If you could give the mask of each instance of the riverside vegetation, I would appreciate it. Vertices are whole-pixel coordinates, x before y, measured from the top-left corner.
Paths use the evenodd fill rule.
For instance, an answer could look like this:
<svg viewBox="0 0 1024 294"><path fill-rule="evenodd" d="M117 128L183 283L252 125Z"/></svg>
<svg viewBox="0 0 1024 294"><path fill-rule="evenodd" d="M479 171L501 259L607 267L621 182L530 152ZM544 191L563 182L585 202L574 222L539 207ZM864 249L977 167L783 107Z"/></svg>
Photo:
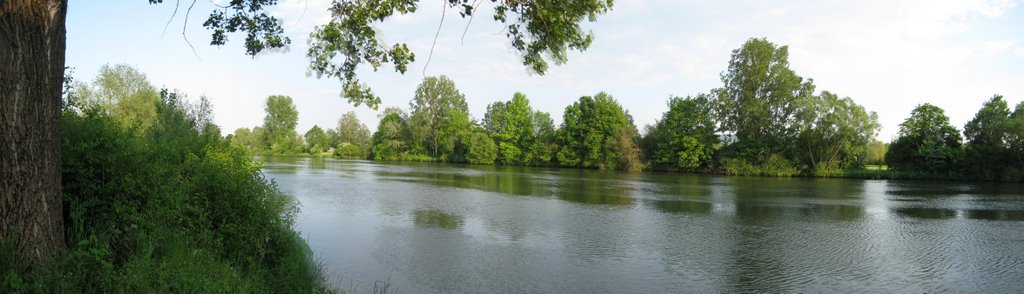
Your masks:
<svg viewBox="0 0 1024 294"><path fill-rule="evenodd" d="M0 254L0 289L11 292L326 292L322 273L306 243L292 227L298 207L261 174L261 164L220 136L220 129L212 123L210 103L204 98L192 103L181 93L155 89L142 74L129 66L103 66L92 86L78 82L74 88L66 86L65 107L62 112L61 157L67 251L40 270L30 270L12 254ZM14 242L3 242L2 252L16 252Z"/></svg>
<svg viewBox="0 0 1024 294"><path fill-rule="evenodd" d="M582 97L564 110L562 124L556 128L549 113L534 110L524 93L515 93L510 100L491 103L481 121L470 118L464 94L460 93L452 80L444 76L425 78L414 93L408 112L399 108L384 109L376 131L372 133L349 111L339 121L337 128L325 130L316 125L300 137L295 130L298 114L289 97L272 95L267 101L265 124L252 129L242 128L229 135L231 143L261 155L299 155L308 154L379 160L421 161L608 169L631 171L648 170L738 175L977 180L1024 182L1024 102L1011 111L1003 97L995 94L965 127L963 137L940 108L926 103L918 106L900 126L898 138L887 144L875 139L880 126L876 114L866 110L852 99L827 91L817 91L813 79L804 79L789 68L787 46L779 46L764 39L750 39L732 53L727 70L722 75L722 87L692 96L669 98L664 115L641 134L629 113L610 95L604 92Z"/></svg>

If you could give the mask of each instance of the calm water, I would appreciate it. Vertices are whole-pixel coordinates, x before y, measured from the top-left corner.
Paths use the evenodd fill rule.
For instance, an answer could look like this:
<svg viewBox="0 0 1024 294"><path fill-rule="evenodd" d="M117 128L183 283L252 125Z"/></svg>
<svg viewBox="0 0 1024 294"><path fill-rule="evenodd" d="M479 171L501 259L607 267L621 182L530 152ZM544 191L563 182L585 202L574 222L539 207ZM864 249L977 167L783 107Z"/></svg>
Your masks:
<svg viewBox="0 0 1024 294"><path fill-rule="evenodd" d="M384 164L375 162L296 158L266 158L265 173L302 204L297 226L338 286L368 291L377 280L388 280L400 292L488 292L511 293L558 292L726 292L743 291L788 292L1024 292L1024 184L999 184L731 177L650 173L632 174L577 170L425 164Z"/></svg>

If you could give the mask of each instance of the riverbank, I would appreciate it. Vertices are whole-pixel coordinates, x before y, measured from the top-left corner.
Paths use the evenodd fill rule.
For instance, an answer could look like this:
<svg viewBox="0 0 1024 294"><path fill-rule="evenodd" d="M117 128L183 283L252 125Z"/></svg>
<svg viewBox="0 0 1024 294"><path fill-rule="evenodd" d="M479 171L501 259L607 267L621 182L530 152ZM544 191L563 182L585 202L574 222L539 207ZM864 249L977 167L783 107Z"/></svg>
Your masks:
<svg viewBox="0 0 1024 294"><path fill-rule="evenodd" d="M1011 180L992 180L976 179L960 176L956 174L940 174L917 172L910 172L890 170L886 165L867 165L862 168L852 168L814 173L805 173L792 169L779 170L775 169L767 171L761 170L732 172L722 169L706 169L692 172L646 169L640 172L672 173L718 175L735 176L768 177L837 178L881 180L906 180L939 181L984 182L1019 182ZM424 162L447 163L439 159L424 155L404 157L400 160L386 160L364 159L373 161L394 163L409 162ZM348 159L360 159L358 158L344 158L333 156L320 156L308 154L306 155L272 156L289 157L325 158ZM532 167L541 167L563 169L588 169L584 168L550 165L548 166L528 166ZM467 165L482 165L469 163L450 163L446 164ZM500 166L522 166L520 165L509 165L493 164Z"/></svg>

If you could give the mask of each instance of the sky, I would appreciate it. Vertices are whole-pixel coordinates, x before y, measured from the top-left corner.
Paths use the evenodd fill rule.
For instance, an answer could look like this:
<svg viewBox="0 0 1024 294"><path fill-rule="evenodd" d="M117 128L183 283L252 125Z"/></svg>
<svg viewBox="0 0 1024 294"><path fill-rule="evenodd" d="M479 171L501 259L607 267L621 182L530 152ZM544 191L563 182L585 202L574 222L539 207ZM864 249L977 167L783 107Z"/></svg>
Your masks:
<svg viewBox="0 0 1024 294"><path fill-rule="evenodd" d="M882 127L877 139L891 141L916 104L931 103L944 109L955 127L961 128L993 94L1004 95L1012 108L1024 98L1024 0L869 0L725 1L711 0L615 1L613 10L584 25L596 38L585 52L572 52L566 64L552 66L544 76L528 72L502 30L502 26L491 19L492 3L483 0L472 23L442 5L443 1L422 1L415 14L398 15L374 26L387 44L406 42L417 57L404 76L385 66L375 73L365 64L359 72L361 81L370 85L384 101L379 109L395 106L408 110L415 88L425 76L448 75L465 95L473 118L481 119L489 103L509 100L516 91L525 93L535 109L551 113L558 125L565 107L581 97L607 91L629 111L638 127L654 123L666 110L669 97L695 95L721 86L720 74L726 70L731 52L750 38L766 38L775 44L788 46L790 67L803 78L813 78L818 91L827 90L852 99L878 115ZM318 79L308 71L306 38L314 26L330 21L329 0L282 0L269 11L280 19L293 43L285 49L250 57L244 54L242 35L231 35L227 46L209 46L210 33L201 26L218 0L196 1L187 18L188 2L167 0L156 6L145 1L79 0L68 3L66 64L74 68L76 80L91 81L102 64L129 64L143 71L155 86L177 89L194 97L205 95L213 102L215 121L225 133L263 123L265 99L272 94L292 97L299 113L297 131L301 134L313 126L334 127L342 114L352 110L374 131L380 113L365 106L355 107L339 96L341 84L337 79Z"/></svg>

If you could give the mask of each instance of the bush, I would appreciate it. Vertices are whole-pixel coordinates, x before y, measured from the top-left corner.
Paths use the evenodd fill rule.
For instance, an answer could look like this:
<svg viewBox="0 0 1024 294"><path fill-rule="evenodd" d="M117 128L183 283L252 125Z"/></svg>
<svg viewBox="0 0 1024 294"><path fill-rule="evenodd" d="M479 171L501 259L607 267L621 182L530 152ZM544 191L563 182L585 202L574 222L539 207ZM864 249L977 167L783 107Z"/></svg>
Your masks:
<svg viewBox="0 0 1024 294"><path fill-rule="evenodd" d="M245 151L214 134L216 129L208 126L198 127L197 120L185 111L187 104L165 99L157 106L158 120L145 134L132 133L101 112L88 110L84 113L64 112L62 123L62 171L66 235L70 250L48 268L28 274L6 259L0 257L0 292L322 292L324 280L305 243L291 227L297 207L260 173L261 166L247 155Z"/></svg>
<svg viewBox="0 0 1024 294"><path fill-rule="evenodd" d="M722 158L720 172L727 175L762 176L787 177L799 175L799 171L792 163L780 155L776 154L772 154L760 165L756 165L740 158Z"/></svg>
<svg viewBox="0 0 1024 294"><path fill-rule="evenodd" d="M778 154L771 154L760 168L760 174L765 176L784 177L789 177L798 175L799 171L789 160Z"/></svg>
<svg viewBox="0 0 1024 294"><path fill-rule="evenodd" d="M738 158L724 158L721 162L721 172L727 175L760 175L760 169L753 164L745 160Z"/></svg>
<svg viewBox="0 0 1024 294"><path fill-rule="evenodd" d="M342 158L358 158L360 159L365 157L363 149L357 145L345 143L335 149L334 156Z"/></svg>
<svg viewBox="0 0 1024 294"><path fill-rule="evenodd" d="M493 164L497 158L498 154L498 147L489 136L482 132L475 132L469 135L466 143L467 147L466 159L469 163L476 164ZM515 149L516 154L514 155L518 156L518 149Z"/></svg>

